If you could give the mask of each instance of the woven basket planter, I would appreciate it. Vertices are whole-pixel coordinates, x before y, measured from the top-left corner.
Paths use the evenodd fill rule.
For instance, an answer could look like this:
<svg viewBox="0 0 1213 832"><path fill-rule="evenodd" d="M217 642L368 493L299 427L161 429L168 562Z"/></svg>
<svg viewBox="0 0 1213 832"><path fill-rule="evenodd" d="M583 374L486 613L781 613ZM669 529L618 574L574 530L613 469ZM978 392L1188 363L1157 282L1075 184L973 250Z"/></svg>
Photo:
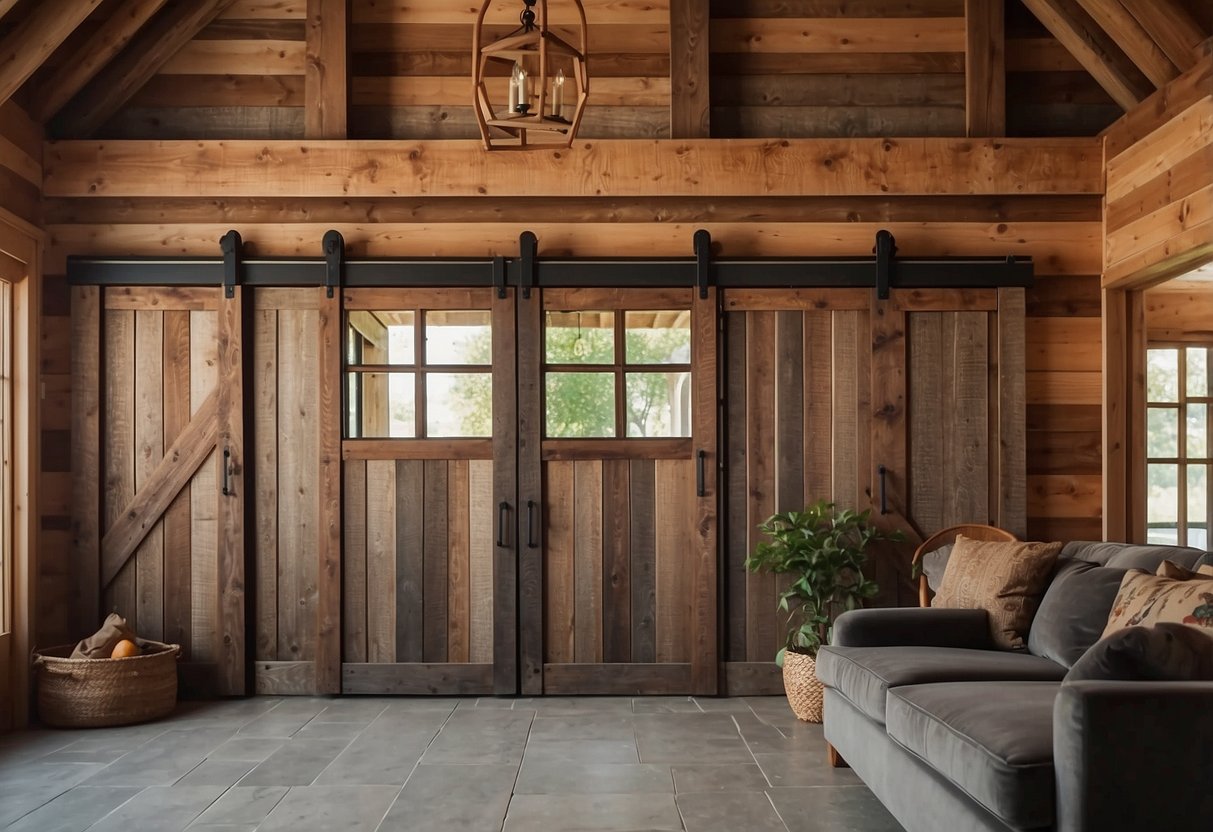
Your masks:
<svg viewBox="0 0 1213 832"><path fill-rule="evenodd" d="M817 677L815 658L806 654L787 651L784 657L783 676L787 698L794 713L798 719L812 723L822 723L823 717L824 687Z"/></svg>
<svg viewBox="0 0 1213 832"><path fill-rule="evenodd" d="M149 721L170 714L176 705L178 645L165 645L164 649L121 659L71 659L72 645L65 645L34 653L34 663L37 681L37 701L39 717L46 724L58 727L108 727Z"/></svg>

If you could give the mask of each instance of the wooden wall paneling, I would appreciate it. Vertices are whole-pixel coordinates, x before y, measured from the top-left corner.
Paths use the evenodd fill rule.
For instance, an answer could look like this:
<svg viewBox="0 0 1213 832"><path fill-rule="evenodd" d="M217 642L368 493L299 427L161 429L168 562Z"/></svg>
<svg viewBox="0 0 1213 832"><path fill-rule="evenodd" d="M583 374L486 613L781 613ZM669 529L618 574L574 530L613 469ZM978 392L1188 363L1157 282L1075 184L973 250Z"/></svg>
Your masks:
<svg viewBox="0 0 1213 832"><path fill-rule="evenodd" d="M211 664L217 660L217 617L219 609L218 586L218 542L217 509L221 452L216 450L211 453L198 469L190 486L191 514L190 536L191 566L191 651L194 661ZM218 384L217 313L210 311L191 311L190 316L190 395L191 421L197 417L205 400L212 394Z"/></svg>
<svg viewBox="0 0 1213 832"><path fill-rule="evenodd" d="M193 618L192 603L192 486L177 495L165 511L163 518L165 561L164 588L164 636L166 641L181 644L182 659L188 661L191 657ZM164 313L163 332L163 384L164 442L169 446L175 443L191 422L191 312L183 310L169 310Z"/></svg>
<svg viewBox="0 0 1213 832"><path fill-rule="evenodd" d="M395 478L393 515L389 513L385 522L395 522L394 545L387 547L387 558L394 561L394 580L390 578L381 586L390 589L383 603L395 607L390 621L394 622L395 638L394 661L421 663L425 660L425 634L427 626L425 596L430 589L426 581L426 525L427 521L426 462L422 460L399 460L394 463ZM393 661L391 657L379 661ZM391 591L394 586L394 599Z"/></svg>
<svg viewBox="0 0 1213 832"><path fill-rule="evenodd" d="M695 483L695 509L690 518L689 538L694 542L686 596L691 608L688 629L688 646L692 668L691 691L698 695L711 695L719 692L719 677L723 659L720 642L721 604L719 577L720 549L721 473L720 404L725 391L721 390L720 355L720 297L714 287L692 301L692 434L696 444L694 465L702 463L702 478Z"/></svg>
<svg viewBox="0 0 1213 832"><path fill-rule="evenodd" d="M543 613L545 624L545 663L560 664L572 663L575 658L575 604L574 548L575 544L574 467L576 462L545 462L545 483L544 530L543 539L545 543Z"/></svg>
<svg viewBox="0 0 1213 832"><path fill-rule="evenodd" d="M255 410L252 447L255 455L254 477L257 509L255 517L255 627L256 637L255 660L272 661L278 659L278 584L279 562L278 529L279 522L278 455L278 311L261 309L254 312L253 358L254 378L251 396ZM365 632L363 632L363 651L365 651ZM365 570L365 554L361 563ZM365 548L365 529L362 543Z"/></svg>
<svg viewBox="0 0 1213 832"><path fill-rule="evenodd" d="M799 311L782 311L776 313L775 398L775 461L774 503L776 512L801 511L806 505L804 490L805 446L804 425L804 326L803 313ZM772 612L778 622L781 616L774 612L777 607L779 596L790 587L795 578L791 574L775 576L775 596L770 600Z"/></svg>
<svg viewBox="0 0 1213 832"><path fill-rule="evenodd" d="M316 289L316 294L323 293L319 300L316 376L317 438L317 564L316 637L316 693L337 694L341 689L342 635L341 625L342 493L342 462L341 443L345 413L342 376L344 337L344 317L341 306L342 295L336 291L331 298L326 290Z"/></svg>
<svg viewBox="0 0 1213 832"><path fill-rule="evenodd" d="M368 694L394 696L417 696L432 695L438 692L448 692L452 695L484 695L492 688L492 670L489 666L472 664L465 665L444 663L399 665L370 663L364 664L347 663L343 668L342 689L346 694Z"/></svg>
<svg viewBox="0 0 1213 832"><path fill-rule="evenodd" d="M346 663L364 663L368 662L367 643L368 630L367 517L367 460L354 460L345 462L344 471L343 529L344 543L342 556L343 570L342 588L344 599L342 619L343 645L342 660Z"/></svg>
<svg viewBox="0 0 1213 832"><path fill-rule="evenodd" d="M722 613L726 616L724 661L728 663L747 662L747 574L744 563L749 551L748 474L746 433L748 396L746 383L748 362L746 348L748 314L744 312L725 312L723 337L725 342L725 481L724 488L726 551L726 591ZM726 309L729 304L731 293L726 293Z"/></svg>
<svg viewBox="0 0 1213 832"><path fill-rule="evenodd" d="M603 647L602 662L627 662L632 660L632 538L631 462L627 460L603 460L603 515L602 519L603 565L602 577Z"/></svg>
<svg viewBox="0 0 1213 832"><path fill-rule="evenodd" d="M1107 160L1112 160L1205 97L1213 90L1213 60L1202 59L1161 90L1154 92L1141 106L1125 114L1104 132Z"/></svg>
<svg viewBox="0 0 1213 832"><path fill-rule="evenodd" d="M497 518L496 506L493 500L493 462L486 460L471 460L468 465L469 545L468 589L469 597L468 624L468 661L474 663L493 663L493 610L494 570L493 566L495 525Z"/></svg>
<svg viewBox="0 0 1213 832"><path fill-rule="evenodd" d="M424 560L423 593L424 622L423 635L423 661L436 663L448 661L448 545L448 462L444 460L425 460L424 465L424 489L423 542Z"/></svg>
<svg viewBox="0 0 1213 832"><path fill-rule="evenodd" d="M996 524L1022 538L1027 536L1026 476L1027 464L1025 365L1025 292L1021 289L999 289L999 308L996 321L997 377L996 403L999 422L997 452L998 483Z"/></svg>
<svg viewBox="0 0 1213 832"><path fill-rule="evenodd" d="M834 312L833 376L832 381L834 409L832 439L833 448L832 501L842 508L861 509L855 499L861 488L860 463L863 427L856 415L861 411L860 402L866 395L862 388L865 380L860 373L861 349L860 339L867 320L861 320L861 312Z"/></svg>
<svg viewBox="0 0 1213 832"><path fill-rule="evenodd" d="M350 86L348 44L347 34L351 7L350 0L307 0L307 43L305 85L305 134L308 138L331 139L342 139L346 137Z"/></svg>
<svg viewBox="0 0 1213 832"><path fill-rule="evenodd" d="M465 460L452 460L448 462L447 531L448 564L447 635L448 662L468 664L470 647L469 639L470 589L470 543L469 462Z"/></svg>
<svg viewBox="0 0 1213 832"><path fill-rule="evenodd" d="M164 454L163 395L163 312L152 310L135 311L135 408L134 412L135 444L135 492L143 489ZM145 638L162 640L164 632L164 541L163 524L158 521L135 552L137 595L137 619L140 623L138 632Z"/></svg>
<svg viewBox="0 0 1213 832"><path fill-rule="evenodd" d="M103 505L102 470L109 470L102 460L101 405L108 402L102 389L103 341L100 287L80 286L71 289L71 372L72 532L72 564L76 575L74 615L70 623L72 633L86 633L100 625L99 605L101 596L100 571L100 546ZM170 630L166 634L171 638L177 635Z"/></svg>
<svg viewBox="0 0 1213 832"><path fill-rule="evenodd" d="M861 369L866 359L871 363L860 371L870 375L869 392L870 432L860 430L861 459L867 457L859 486L864 493L858 499L861 505L876 505L873 519L886 528L914 529L908 522L909 470L909 451L907 439L907 314L893 301L879 301L873 294L873 304L870 316L870 350L859 350ZM872 570L880 588L877 604L898 605L901 599L914 596L909 581L908 559L894 547L889 547L873 558ZM887 466L884 484L887 514L880 512L881 479L876 471L879 465ZM869 436L870 444L864 454L863 439ZM986 379L983 364L982 383Z"/></svg>
<svg viewBox="0 0 1213 832"><path fill-rule="evenodd" d="M105 364L103 382L105 409L105 435L103 445L104 495L104 527L107 533L118 521L122 512L135 495L134 407L135 403L134 376L135 327L134 312L105 311L103 324ZM106 612L119 612L134 627L138 627L136 596L136 566L128 561L108 585L102 584Z"/></svg>
<svg viewBox="0 0 1213 832"><path fill-rule="evenodd" d="M748 492L746 526L748 536L745 552L750 553L762 538L756 527L775 512L775 470L776 316L775 312L751 312L746 317L746 464ZM777 632L774 610L776 577L769 573L750 574L745 584L746 598L746 661L770 661L782 645L782 634Z"/></svg>
<svg viewBox="0 0 1213 832"><path fill-rule="evenodd" d="M533 571L528 572L529 579L524 585L520 571L521 550L519 490L522 486L522 415L523 377L520 371L523 350L516 338L523 330L513 289L506 289L503 297L493 296L491 302L494 364L493 371L493 430L491 502L487 523L491 523L492 535L501 534L491 549L491 569L489 573L491 626L487 626L482 593L474 590L473 649L479 655L482 633L491 638L492 690L499 695L519 693L520 635L526 631L519 615L520 600L536 598ZM539 444L526 439L527 465L539 463ZM538 378L532 372L526 376L530 401L538 394ZM539 320L539 303L529 304L532 335ZM473 588L482 583L478 568L473 575ZM528 560L528 570L534 570L534 560ZM505 509L502 518L497 511L502 505ZM480 471L480 463L472 471Z"/></svg>
<svg viewBox="0 0 1213 832"><path fill-rule="evenodd" d="M802 326L804 346L802 387L804 398L804 500L806 504L830 497L832 449L832 312L805 312Z"/></svg>
<svg viewBox="0 0 1213 832"><path fill-rule="evenodd" d="M693 550L687 543L695 537L691 532L696 516L690 507L694 506L693 477L693 462L686 460L655 460L654 467L655 586L656 592L655 619L656 659L658 663L682 663L691 661L690 636L692 597L691 593Z"/></svg>
<svg viewBox="0 0 1213 832"><path fill-rule="evenodd" d="M966 26L965 47L966 64L965 81L965 105L966 133L970 136L1000 136L1006 134L1006 87L1005 20L1003 0L966 0L964 5Z"/></svg>
<svg viewBox="0 0 1213 832"><path fill-rule="evenodd" d="M366 526L367 644L366 661L370 663L392 663L400 660L401 654L398 642L398 559L399 544L397 533L399 497L397 493L398 463L390 460L368 460L366 464ZM409 627L408 632L420 638L420 627ZM414 602L405 607L410 611L419 609L421 604ZM412 660L411 651L407 651L405 661ZM418 469L421 463L404 463Z"/></svg>
<svg viewBox="0 0 1213 832"><path fill-rule="evenodd" d="M704 138L710 136L709 40L710 14L708 0L670 0L670 134L672 138Z"/></svg>
<svg viewBox="0 0 1213 832"><path fill-rule="evenodd" d="M573 502L574 506L573 539L574 582L573 601L574 635L574 659L579 663L596 663L604 661L604 619L605 607L604 586L604 515L603 462L595 460L581 460L573 463Z"/></svg>

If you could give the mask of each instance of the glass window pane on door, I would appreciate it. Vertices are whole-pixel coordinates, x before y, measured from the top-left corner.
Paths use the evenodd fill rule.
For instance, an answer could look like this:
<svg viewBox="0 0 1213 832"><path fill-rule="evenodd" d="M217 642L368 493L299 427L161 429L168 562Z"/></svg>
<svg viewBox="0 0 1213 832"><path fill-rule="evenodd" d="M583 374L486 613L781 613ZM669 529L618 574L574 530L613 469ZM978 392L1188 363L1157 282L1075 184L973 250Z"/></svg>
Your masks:
<svg viewBox="0 0 1213 832"><path fill-rule="evenodd" d="M1179 410L1175 408L1150 407L1147 413L1147 456L1152 459L1162 458L1173 459L1179 456Z"/></svg>
<svg viewBox="0 0 1213 832"><path fill-rule="evenodd" d="M357 396L356 407L350 407L351 437L362 438L411 438L416 436L416 377L414 373L368 373L348 373L348 390L351 397Z"/></svg>
<svg viewBox="0 0 1213 832"><path fill-rule="evenodd" d="M1208 466L1203 464L1187 465L1187 545L1203 549L1208 549Z"/></svg>
<svg viewBox="0 0 1213 832"><path fill-rule="evenodd" d="M552 438L598 438L615 436L615 377L613 373L577 372L547 372L545 383L545 434Z"/></svg>
<svg viewBox="0 0 1213 832"><path fill-rule="evenodd" d="M430 365L490 365L492 360L491 314L488 310L442 310L425 312L425 364Z"/></svg>
<svg viewBox="0 0 1213 832"><path fill-rule="evenodd" d="M1178 379L1178 349L1148 349L1147 354L1147 399L1151 402L1177 402L1179 390Z"/></svg>
<svg viewBox="0 0 1213 832"><path fill-rule="evenodd" d="M689 437L691 433L691 388L689 372L669 372L665 373L627 373L626 378L627 412L627 436L635 438L658 437Z"/></svg>
<svg viewBox="0 0 1213 832"><path fill-rule="evenodd" d="M489 437L492 433L492 377L490 373L428 373L425 378L426 388L426 434L427 438L442 437Z"/></svg>
<svg viewBox="0 0 1213 832"><path fill-rule="evenodd" d="M549 364L612 364L615 360L615 313L608 311L548 311L545 316L545 361Z"/></svg>
<svg viewBox="0 0 1213 832"><path fill-rule="evenodd" d="M1178 466L1171 464L1149 464L1147 468L1147 526L1149 543L1178 544Z"/></svg>
<svg viewBox="0 0 1213 832"><path fill-rule="evenodd" d="M656 311L629 311L625 313L626 364L690 364L690 310Z"/></svg>
<svg viewBox="0 0 1213 832"><path fill-rule="evenodd" d="M1186 350L1187 371L1186 376L1186 396L1191 397L1205 397L1209 396L1208 359L1208 349L1191 347Z"/></svg>

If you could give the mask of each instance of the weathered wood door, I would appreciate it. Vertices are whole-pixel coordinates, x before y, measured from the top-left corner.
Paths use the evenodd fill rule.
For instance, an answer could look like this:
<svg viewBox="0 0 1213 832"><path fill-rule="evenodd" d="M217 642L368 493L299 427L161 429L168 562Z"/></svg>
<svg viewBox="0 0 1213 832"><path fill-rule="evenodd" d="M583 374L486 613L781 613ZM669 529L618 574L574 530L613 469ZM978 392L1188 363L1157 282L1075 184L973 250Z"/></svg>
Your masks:
<svg viewBox="0 0 1213 832"><path fill-rule="evenodd" d="M520 626L523 693L710 693L715 691L715 516L715 294L699 300L690 289L546 289L519 300L518 354L519 382Z"/></svg>
<svg viewBox="0 0 1213 832"><path fill-rule="evenodd" d="M916 595L909 577L909 553L916 541L948 525L964 522L994 523L1021 534L1025 531L1026 497L1024 493L1023 290L893 290L890 300L878 300L869 289L748 290L724 291L725 474L723 507L727 572L723 602L725 683L730 694L781 690L772 658L783 645L785 624L775 605L783 584L774 575L746 573L743 562L760 538L756 526L772 514L799 508L823 498L843 508L870 509L877 524L905 532L910 543L884 548L873 556L870 575L881 585L880 605L915 604Z"/></svg>
<svg viewBox="0 0 1213 832"><path fill-rule="evenodd" d="M344 442L343 691L348 693L477 694L516 692L516 563L514 310L512 292L486 288L346 289L346 438Z"/></svg>
<svg viewBox="0 0 1213 832"><path fill-rule="evenodd" d="M73 289L73 437L79 437L80 458L74 460L74 497L78 519L75 534L81 590L78 630L90 633L108 611L118 612L143 637L182 645L181 675L186 691L237 694L246 692L244 519L247 497L243 472L243 329L245 297L239 288L228 298L221 288L81 287Z"/></svg>

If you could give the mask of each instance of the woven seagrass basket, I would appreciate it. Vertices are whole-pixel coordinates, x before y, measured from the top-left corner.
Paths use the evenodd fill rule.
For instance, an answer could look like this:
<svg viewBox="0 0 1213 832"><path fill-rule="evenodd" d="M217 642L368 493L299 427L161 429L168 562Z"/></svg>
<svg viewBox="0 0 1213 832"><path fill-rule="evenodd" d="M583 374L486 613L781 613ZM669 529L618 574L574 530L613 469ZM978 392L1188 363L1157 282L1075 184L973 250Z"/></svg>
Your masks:
<svg viewBox="0 0 1213 832"><path fill-rule="evenodd" d="M117 659L69 659L74 645L63 645L34 653L34 664L37 680L37 701L39 717L46 724L58 727L108 727L149 721L170 714L175 707L177 691L177 660L181 649L179 645L168 645L141 655Z"/></svg>
<svg viewBox="0 0 1213 832"><path fill-rule="evenodd" d="M784 655L783 676L787 698L794 713L800 720L812 723L822 723L823 717L824 687L817 677L815 670L815 657L805 654L788 651Z"/></svg>

